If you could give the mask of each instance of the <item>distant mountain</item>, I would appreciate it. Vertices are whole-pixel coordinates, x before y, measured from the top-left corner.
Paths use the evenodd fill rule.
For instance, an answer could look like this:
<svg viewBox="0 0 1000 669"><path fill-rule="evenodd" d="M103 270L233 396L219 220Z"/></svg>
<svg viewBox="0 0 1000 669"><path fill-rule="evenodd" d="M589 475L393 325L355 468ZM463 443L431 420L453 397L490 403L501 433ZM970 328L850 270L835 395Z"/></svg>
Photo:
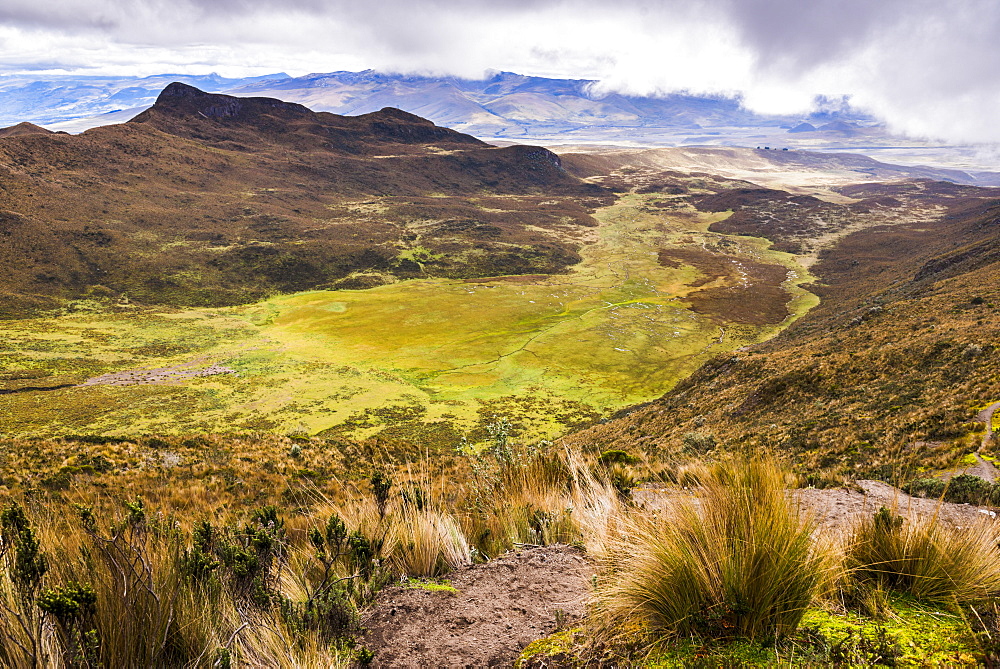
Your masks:
<svg viewBox="0 0 1000 669"><path fill-rule="evenodd" d="M595 81L545 78L503 72L481 79L387 74L370 71L338 72L292 77L282 73L243 79L228 79L214 74L202 76L160 75L148 77L0 76L0 127L28 121L52 130L79 133L90 128L126 122L150 106L162 88L176 80L209 92L270 97L341 115L356 115L394 107L491 142L531 143L552 147L595 145L625 147L725 146L783 148L826 152L853 151L890 163L956 168L967 171L995 170L996 164L975 147L950 146L891 135L877 119L852 108L846 98L817 98L813 113L788 116L761 115L746 109L738 97L688 95L679 93L654 98L603 92Z"/></svg>
<svg viewBox="0 0 1000 669"><path fill-rule="evenodd" d="M179 82L165 87L153 106L126 123L100 127L75 135L16 125L0 142L0 179L4 193L0 217L0 319L47 311L76 298L127 296L129 302L146 304L217 305L244 303L281 292L320 288L365 288L414 277L471 278L496 275L559 273L580 260L578 238L596 224L588 213L610 197L610 191L567 174L556 154L537 146L496 147L393 107L353 117L312 111L301 105L268 98L211 94Z"/></svg>
<svg viewBox="0 0 1000 669"><path fill-rule="evenodd" d="M159 75L143 78L126 77L16 76L0 77L0 124L29 121L73 132L110 123L124 122L153 103L160 89L175 80L212 92L225 92L242 96L265 96L306 105L312 109L346 115L363 114L392 106L479 137L521 139L565 136L569 142L602 137L631 142L637 137L677 138L779 134L801 122L827 123L841 121L868 126L878 125L875 120L844 106L820 111L805 118L758 115L744 108L738 98L673 94L661 97L641 97L599 92L595 81L543 78L503 72L480 80L387 74L371 71L339 72L290 77L282 73L246 79L227 79L214 74L203 76Z"/></svg>
<svg viewBox="0 0 1000 669"><path fill-rule="evenodd" d="M317 113L302 105L264 97L240 97L208 93L183 83L173 82L161 92L154 106L132 118L130 124L145 124L167 133L226 148L244 149L248 146L256 147L264 140L304 150L342 151L355 155L387 152L389 145L395 153L402 152L398 145L434 145L444 149L457 149L488 146L483 142L473 137L435 124L418 116L393 108L386 108L363 115L347 117L326 113Z"/></svg>
<svg viewBox="0 0 1000 669"><path fill-rule="evenodd" d="M502 72L481 80L381 74L370 70L363 72L339 72L284 79L273 78L240 86L233 91L242 94L260 94L304 103L313 108L344 114L366 113L390 104L476 136L521 138L563 134L583 135L601 130L667 130L685 135L695 135L721 128L760 129L778 133L804 119L797 117L762 116L745 109L738 98L719 96L702 97L675 93L661 97L642 97L600 92L595 81L542 78ZM875 126L875 120L852 110L832 112L826 110L811 120L830 122L831 118Z"/></svg>
<svg viewBox="0 0 1000 669"><path fill-rule="evenodd" d="M22 122L9 127L0 128L0 138L5 137L12 137L33 134L50 134L52 131L29 122Z"/></svg>
<svg viewBox="0 0 1000 669"><path fill-rule="evenodd" d="M164 74L145 77L55 75L0 75L0 126L11 125L24 121L47 125L116 112L127 109L134 109L133 116L154 103L161 90L171 82L178 81L209 91L218 92L254 83L269 78L288 79L284 72L263 77L239 78L226 78L215 74L201 75ZM99 123L89 126L123 122L129 119L114 118L105 123Z"/></svg>
<svg viewBox="0 0 1000 669"><path fill-rule="evenodd" d="M976 172L920 166L906 166L887 163L853 153L826 153L810 151L771 150L721 146L717 147L682 147L639 149L593 148L584 153L562 153L561 157L565 168L574 175L585 178L608 173L624 167L677 171L686 173L705 172L731 179L743 180L778 188L798 187L808 191L810 186L820 182L828 185L917 179L983 186L1000 186L1000 174L989 172Z"/></svg>

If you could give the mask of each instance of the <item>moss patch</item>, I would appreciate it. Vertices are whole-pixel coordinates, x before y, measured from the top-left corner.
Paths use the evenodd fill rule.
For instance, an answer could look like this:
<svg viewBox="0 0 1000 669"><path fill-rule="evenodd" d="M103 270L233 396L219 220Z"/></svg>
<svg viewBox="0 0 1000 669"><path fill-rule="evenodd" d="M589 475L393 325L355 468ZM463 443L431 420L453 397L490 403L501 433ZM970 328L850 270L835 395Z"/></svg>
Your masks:
<svg viewBox="0 0 1000 669"><path fill-rule="evenodd" d="M411 579L406 582L405 587L412 589L416 589L425 590L431 592L458 593L459 591L451 585L449 581L445 580L432 581L421 579Z"/></svg>
<svg viewBox="0 0 1000 669"><path fill-rule="evenodd" d="M890 601L891 611L885 620L880 621L851 613L839 613L816 608L807 611L797 632L788 639L758 643L740 639L710 640L691 638L667 640L649 645L638 642L639 635L630 635L624 646L612 651L613 664L650 667L786 666L898 666L902 667L975 665L983 661L975 636L962 616L920 605L905 597ZM583 627L561 631L532 643L522 652L518 666L586 666L591 659Z"/></svg>

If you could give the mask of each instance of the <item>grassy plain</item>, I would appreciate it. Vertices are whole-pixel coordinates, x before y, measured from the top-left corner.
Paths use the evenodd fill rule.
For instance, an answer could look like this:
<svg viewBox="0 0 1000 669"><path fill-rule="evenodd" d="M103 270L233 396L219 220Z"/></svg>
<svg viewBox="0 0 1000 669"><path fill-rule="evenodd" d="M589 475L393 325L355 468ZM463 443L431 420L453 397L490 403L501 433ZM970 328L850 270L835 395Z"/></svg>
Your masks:
<svg viewBox="0 0 1000 669"><path fill-rule="evenodd" d="M627 195L595 214L600 223L577 265L568 274L505 276L470 280L427 279L407 281L365 290L309 291L227 309L132 309L77 303L77 311L55 318L5 322L1 358L6 388L44 387L56 390L7 393L4 404L3 431L11 435L108 434L278 431L355 437L416 438L427 445L452 443L501 415L508 416L525 437L551 437L630 405L658 397L712 356L769 338L816 303L816 298L796 285L808 279L790 255L769 250L766 240L708 232L708 225L727 214L701 213L679 203L668 211L651 206L651 196ZM696 301L692 296L750 288L744 265L779 269L781 301L789 300L786 318L729 318L725 301ZM74 385L103 374L170 367L191 372L217 364L237 373L128 385ZM662 262L662 250L684 252L685 262ZM774 314L774 304L761 304L760 311Z"/></svg>

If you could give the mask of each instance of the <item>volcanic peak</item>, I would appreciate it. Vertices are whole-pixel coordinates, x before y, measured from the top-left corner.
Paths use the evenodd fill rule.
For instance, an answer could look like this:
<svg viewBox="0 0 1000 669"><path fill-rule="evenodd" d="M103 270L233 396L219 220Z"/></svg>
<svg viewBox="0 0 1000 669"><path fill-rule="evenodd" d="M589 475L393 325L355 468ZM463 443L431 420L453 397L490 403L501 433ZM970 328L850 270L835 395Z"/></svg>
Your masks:
<svg viewBox="0 0 1000 669"><path fill-rule="evenodd" d="M160 131L209 143L220 147L244 150L258 146L265 140L285 145L292 144L298 150L325 149L357 154L397 153L386 149L385 144L431 144L444 148L486 147L485 142L450 129L437 126L431 121L395 108L384 108L380 111L353 117L313 111L302 105L265 97L237 97L228 95L208 93L187 84L173 82L162 91L153 106L130 121L134 124L148 124Z"/></svg>
<svg viewBox="0 0 1000 669"><path fill-rule="evenodd" d="M304 117L314 113L305 106L265 97L256 97L244 98L220 94L207 93L193 86L179 82L173 82L163 89L151 109L163 112L186 114L195 113L207 118L236 118L242 116L249 116L255 113L280 111L289 116Z"/></svg>

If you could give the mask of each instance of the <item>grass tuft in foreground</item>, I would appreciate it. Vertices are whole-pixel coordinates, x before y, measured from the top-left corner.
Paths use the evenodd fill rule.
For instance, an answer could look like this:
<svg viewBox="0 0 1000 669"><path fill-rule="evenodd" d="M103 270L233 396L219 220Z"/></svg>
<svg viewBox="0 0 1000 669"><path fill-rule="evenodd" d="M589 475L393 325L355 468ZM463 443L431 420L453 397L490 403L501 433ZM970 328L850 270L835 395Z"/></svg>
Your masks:
<svg viewBox="0 0 1000 669"><path fill-rule="evenodd" d="M935 516L920 520L907 520L883 506L877 513L860 521L856 526L845 550L845 563L855 581L870 588L887 589L907 593L920 600L942 604L972 604L1000 595L1000 551L997 546L995 530L984 524L960 528L946 526Z"/></svg>
<svg viewBox="0 0 1000 669"><path fill-rule="evenodd" d="M763 460L733 461L717 464L711 471L698 498L677 505L658 516L633 518L609 557L610 568L598 593L603 624L608 631L637 621L658 635L693 634L716 638L738 636L754 639L781 637L795 630L809 604L825 585L831 562L830 553L813 542L813 525L790 504L785 493L785 472L773 462Z"/></svg>

